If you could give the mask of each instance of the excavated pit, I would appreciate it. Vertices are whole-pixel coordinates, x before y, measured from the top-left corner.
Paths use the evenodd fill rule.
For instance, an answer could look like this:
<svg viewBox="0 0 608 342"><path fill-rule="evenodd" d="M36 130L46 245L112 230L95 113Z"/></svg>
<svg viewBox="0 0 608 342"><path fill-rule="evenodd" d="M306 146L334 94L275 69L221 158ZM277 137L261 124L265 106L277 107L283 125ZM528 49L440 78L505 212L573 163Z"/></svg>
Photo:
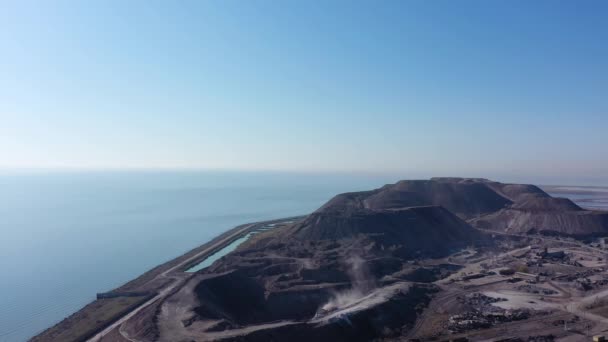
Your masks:
<svg viewBox="0 0 608 342"><path fill-rule="evenodd" d="M203 280L196 286L194 290L200 305L193 310L202 317L213 319L227 319L239 325L256 324L284 319L303 320L312 318L316 313L319 307L329 300L333 292L343 289L346 285L330 285L309 287L305 285L295 286L288 290L281 290L268 293L260 280L250 277L238 271L232 272Z"/></svg>

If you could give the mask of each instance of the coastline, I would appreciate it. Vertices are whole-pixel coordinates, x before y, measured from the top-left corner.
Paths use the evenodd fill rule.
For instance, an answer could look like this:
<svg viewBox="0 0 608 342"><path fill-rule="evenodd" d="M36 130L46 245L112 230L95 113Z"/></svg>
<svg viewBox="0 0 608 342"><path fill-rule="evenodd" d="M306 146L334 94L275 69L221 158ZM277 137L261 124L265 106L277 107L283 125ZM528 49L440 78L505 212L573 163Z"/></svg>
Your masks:
<svg viewBox="0 0 608 342"><path fill-rule="evenodd" d="M300 220L308 215L302 215L298 216L288 217L264 221L260 221L242 224L228 230L205 243L177 257L157 266L111 291L133 291L133 289L144 285L160 273L164 272L199 253L229 236L246 227L250 226L249 229L244 230L229 240L218 246L204 255L198 257L199 260L193 260L189 263L183 266L184 269L188 269L190 266L199 262L231 242L247 234L250 230L254 230L259 225L264 225L283 222L290 220Z"/></svg>
<svg viewBox="0 0 608 342"><path fill-rule="evenodd" d="M114 324L142 306L149 301L157 300L155 298L169 293L193 275L185 272L190 267L197 264L224 247L252 231L258 229L260 225L276 224L287 221L294 221L302 219L308 215L301 215L289 217L248 223L239 225L224 232L209 241L147 271L135 278L108 292L131 292L142 291L152 293L152 296L147 296L142 300L129 306L98 326L92 327L80 335L79 331L71 332L79 329L78 324L84 320L97 315L100 307L111 299L98 299L94 300L54 325L38 333L28 340L32 342L41 342L56 341L61 335L63 342L66 335L74 335L73 341L87 341L101 338L99 334L108 329ZM179 273L178 283L173 278L160 279L170 273Z"/></svg>

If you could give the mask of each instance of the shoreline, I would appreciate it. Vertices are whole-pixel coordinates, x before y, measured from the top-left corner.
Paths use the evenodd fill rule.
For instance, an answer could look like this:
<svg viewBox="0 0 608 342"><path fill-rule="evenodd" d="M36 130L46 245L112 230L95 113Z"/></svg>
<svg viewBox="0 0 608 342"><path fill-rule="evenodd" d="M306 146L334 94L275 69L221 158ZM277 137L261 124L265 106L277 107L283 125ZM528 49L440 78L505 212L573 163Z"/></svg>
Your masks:
<svg viewBox="0 0 608 342"><path fill-rule="evenodd" d="M78 330L72 341L81 341L98 340L106 329L114 330L113 325L147 304L173 291L168 291L180 286L188 279L196 273L188 273L184 271L199 263L231 243L252 231L258 229L260 225L274 224L292 220L300 220L308 215L301 215L289 217L242 224L227 230L209 241L155 267L143 273L135 278L106 293L121 292L147 291L155 294L149 298L116 314L108 320L95 327L89 327L89 330L78 336ZM112 299L95 299L80 309L53 325L31 337L28 341L35 342L41 342L56 341L60 336L71 335L71 330L77 330L78 324L88 317L95 316L101 303ZM117 300L123 298L119 296Z"/></svg>
<svg viewBox="0 0 608 342"><path fill-rule="evenodd" d="M246 234L251 230L256 228L259 225L263 225L282 222L290 220L297 220L306 217L307 215L296 216L270 220L264 221L260 221L242 224L232 228L217 236L205 243L188 251L183 254L157 266L149 270L137 277L114 289L108 292L121 291L131 291L132 288L137 287L139 282L147 283L157 275L168 270L186 260L193 257L212 245L217 243L240 230L244 230L231 239L218 246L204 255L197 257L201 260L194 260L184 265L184 269L188 268L192 265L200 262L220 249L221 249L235 240ZM249 226L249 229L244 228Z"/></svg>

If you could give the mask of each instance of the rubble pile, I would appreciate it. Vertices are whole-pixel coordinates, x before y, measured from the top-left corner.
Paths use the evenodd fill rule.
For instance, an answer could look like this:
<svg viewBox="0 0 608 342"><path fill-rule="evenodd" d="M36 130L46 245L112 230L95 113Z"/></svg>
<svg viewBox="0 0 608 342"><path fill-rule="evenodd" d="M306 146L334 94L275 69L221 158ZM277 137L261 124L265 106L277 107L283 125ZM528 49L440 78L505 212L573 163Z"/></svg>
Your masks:
<svg viewBox="0 0 608 342"><path fill-rule="evenodd" d="M550 334L548 335L529 336L527 339L523 338L515 337L498 340L495 342L551 342L555 340L555 336Z"/></svg>
<svg viewBox="0 0 608 342"><path fill-rule="evenodd" d="M508 300L504 298L496 298L487 296L481 293L475 292L477 293L472 293L465 296L458 297L459 301L464 304L469 305L473 307L481 307L490 306L490 304Z"/></svg>
<svg viewBox="0 0 608 342"><path fill-rule="evenodd" d="M460 302L472 308L471 310L463 313L451 316L448 322L448 330L453 333L458 333L472 330L488 328L498 323L508 322L521 320L529 318L531 314L530 310L524 309L506 310L490 304L507 300L504 298L495 298L484 295L480 293L473 293L468 295L458 298Z"/></svg>
<svg viewBox="0 0 608 342"><path fill-rule="evenodd" d="M592 289L593 289L594 286L592 284L589 278L579 278L581 279L576 279L575 283L575 287L580 290L583 291L588 291Z"/></svg>
<svg viewBox="0 0 608 342"><path fill-rule="evenodd" d="M580 321L580 317L576 316L573 316L573 317L567 320L560 319L552 322L552 325L557 326L563 326L567 324L574 324Z"/></svg>
<svg viewBox="0 0 608 342"><path fill-rule="evenodd" d="M530 310L526 309L505 310L495 307L497 308L489 310L485 309L475 309L461 314L450 316L448 323L448 330L452 333L459 333L472 330L488 328L496 324L527 319L531 316Z"/></svg>
<svg viewBox="0 0 608 342"><path fill-rule="evenodd" d="M526 340L529 342L551 342L555 340L555 336L551 334L547 335L531 336Z"/></svg>

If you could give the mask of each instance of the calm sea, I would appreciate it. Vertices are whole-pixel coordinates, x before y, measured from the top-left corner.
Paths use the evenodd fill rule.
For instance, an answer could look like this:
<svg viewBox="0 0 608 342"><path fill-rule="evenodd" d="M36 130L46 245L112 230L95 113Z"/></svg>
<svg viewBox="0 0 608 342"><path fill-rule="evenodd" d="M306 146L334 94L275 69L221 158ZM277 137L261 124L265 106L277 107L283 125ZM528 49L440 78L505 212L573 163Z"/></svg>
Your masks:
<svg viewBox="0 0 608 342"><path fill-rule="evenodd" d="M337 193L375 188L398 179L387 177L274 173L196 172L105 172L67 173L0 173L0 341L23 341L59 321L94 299L96 293L113 289L153 267L182 254L230 228L243 223L310 213Z"/></svg>
<svg viewBox="0 0 608 342"><path fill-rule="evenodd" d="M243 223L310 213L336 193L374 188L397 179L341 175L312 175L279 173L155 172L126 173L99 172L95 173L17 173L0 175L0 341L23 341L59 321L94 299L96 293L113 289L153 267L177 256L209 240L227 229Z"/></svg>

